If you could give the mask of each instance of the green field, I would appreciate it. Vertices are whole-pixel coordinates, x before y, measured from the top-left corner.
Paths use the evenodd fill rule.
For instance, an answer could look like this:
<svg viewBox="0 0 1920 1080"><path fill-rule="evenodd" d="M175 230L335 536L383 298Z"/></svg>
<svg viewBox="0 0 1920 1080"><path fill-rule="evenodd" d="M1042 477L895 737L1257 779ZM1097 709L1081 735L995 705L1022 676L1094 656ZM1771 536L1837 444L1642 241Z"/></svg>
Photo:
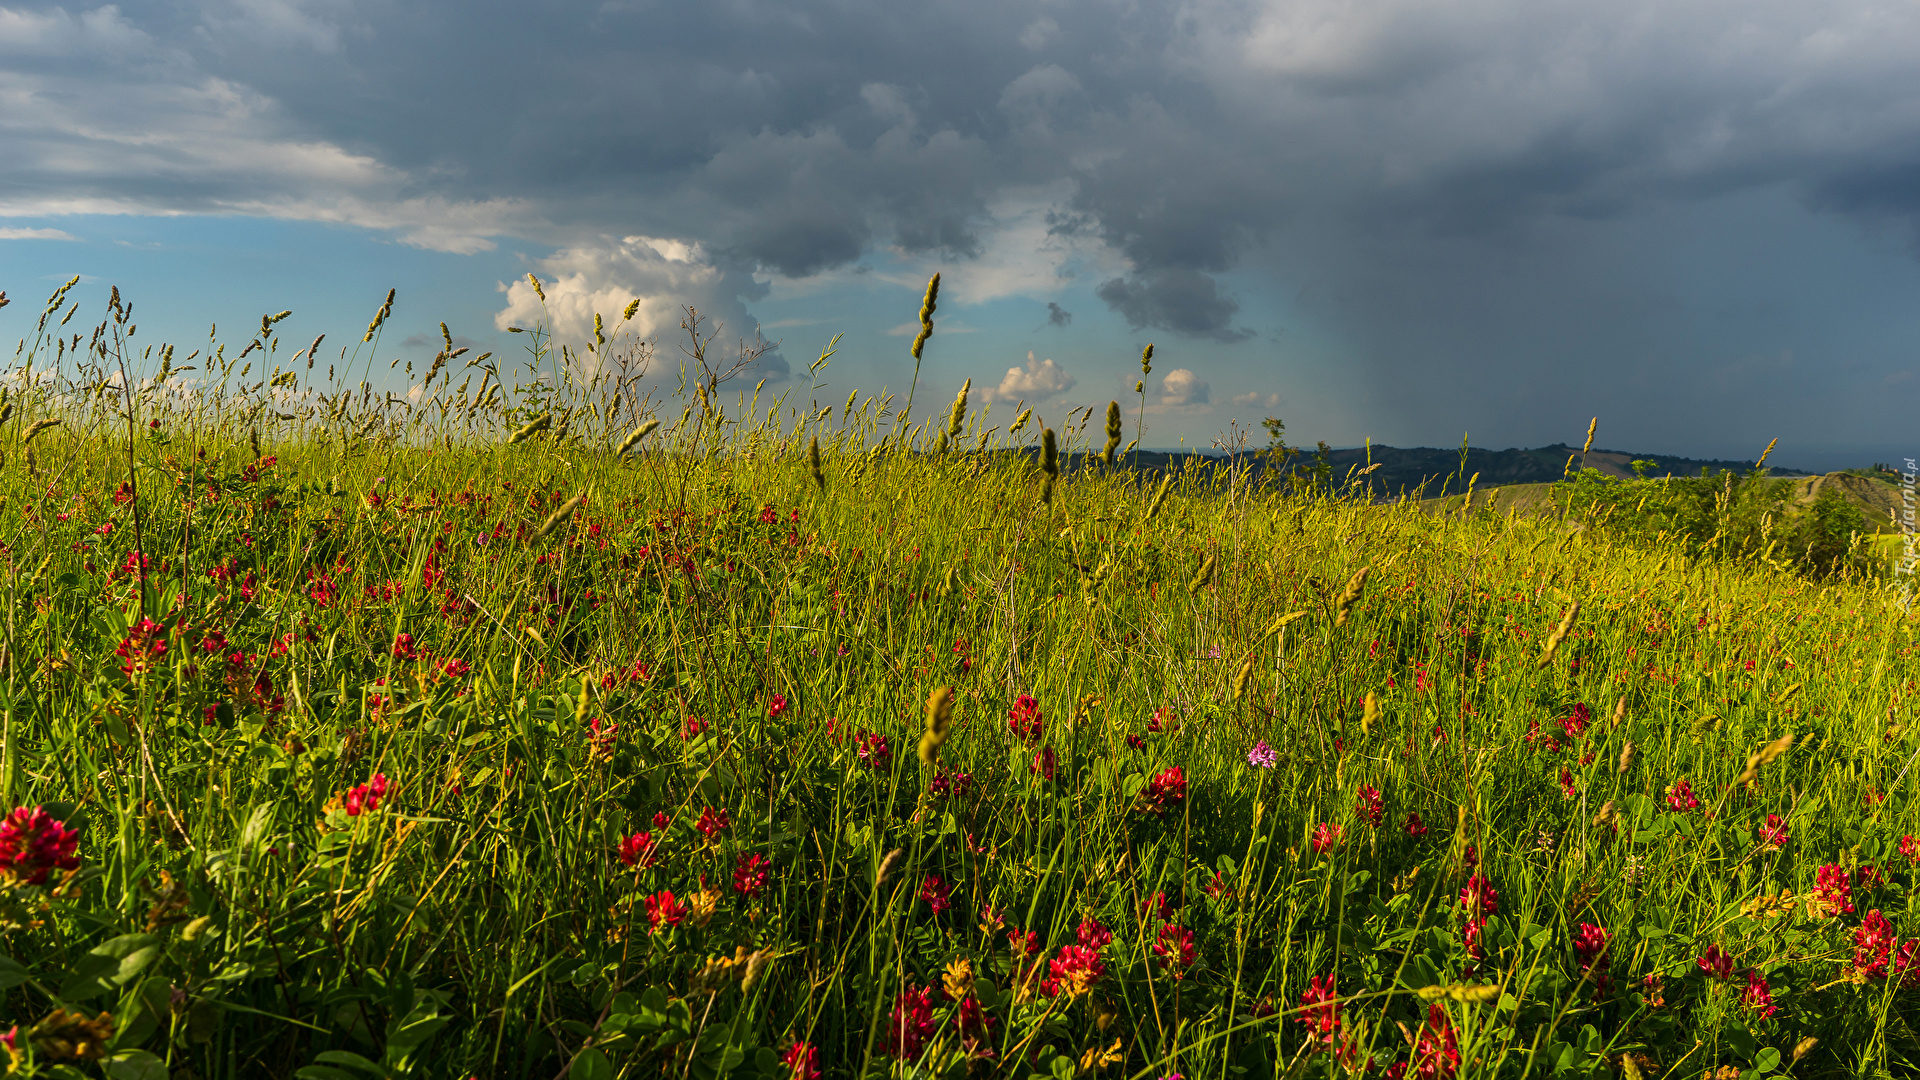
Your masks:
<svg viewBox="0 0 1920 1080"><path fill-rule="evenodd" d="M1035 424L926 408L905 428L881 400L733 389L701 344L676 392L649 398L609 360L589 379L537 343L525 376L455 354L409 405L363 390L365 342L325 381L264 323L256 349L190 358L141 347L122 308L55 345L56 303L0 403L0 532L6 542L5 757L3 1029L19 1075L144 1077L1047 1077L1911 1075L1920 1067L1920 912L1915 912L1915 620L1884 573L1805 579L1776 566L1608 539L1551 515L1443 514L1250 484L1231 468L1144 475L1097 463L1045 475ZM1057 430L1061 454L1112 444L1096 416ZM646 356L615 336L573 360Z"/></svg>

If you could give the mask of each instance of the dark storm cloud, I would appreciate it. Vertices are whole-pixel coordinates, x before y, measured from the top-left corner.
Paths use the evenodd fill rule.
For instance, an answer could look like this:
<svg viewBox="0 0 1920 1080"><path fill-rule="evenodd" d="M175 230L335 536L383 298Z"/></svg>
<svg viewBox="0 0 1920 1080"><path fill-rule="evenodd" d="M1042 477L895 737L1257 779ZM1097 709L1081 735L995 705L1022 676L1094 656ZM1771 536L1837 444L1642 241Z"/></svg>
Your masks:
<svg viewBox="0 0 1920 1080"><path fill-rule="evenodd" d="M1098 296L1136 328L1160 328L1232 342L1251 336L1253 331L1229 327L1240 305L1221 292L1219 282L1205 274L1189 269L1155 270L1106 281L1096 291Z"/></svg>
<svg viewBox="0 0 1920 1080"><path fill-rule="evenodd" d="M1048 325L1064 328L1070 325L1072 320L1072 314L1056 302L1048 301Z"/></svg>

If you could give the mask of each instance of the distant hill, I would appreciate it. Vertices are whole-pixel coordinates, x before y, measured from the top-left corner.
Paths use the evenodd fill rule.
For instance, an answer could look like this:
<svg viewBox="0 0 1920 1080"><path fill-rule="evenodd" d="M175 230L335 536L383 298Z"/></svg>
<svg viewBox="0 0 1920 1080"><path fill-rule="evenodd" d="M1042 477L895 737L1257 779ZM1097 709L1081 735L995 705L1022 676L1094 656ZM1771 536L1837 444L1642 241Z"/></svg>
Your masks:
<svg viewBox="0 0 1920 1080"><path fill-rule="evenodd" d="M1426 497L1464 493L1469 479L1478 473L1477 489L1559 481L1563 477L1570 457L1579 458L1579 448L1558 443L1534 449L1489 450L1469 447L1463 469L1459 449L1375 447L1335 449L1328 452L1337 479L1372 462L1380 465L1368 478L1376 494L1389 497L1421 490ZM1595 448L1573 467L1591 467L1611 476L1632 477L1631 461L1649 460L1648 477L1698 475L1703 467L1713 474L1725 469L1742 474L1752 468L1754 461L1696 459L1652 453L1630 453ZM1302 451L1289 466L1294 470L1313 468L1313 452ZM1773 476L1808 476L1798 470L1768 467Z"/></svg>
<svg viewBox="0 0 1920 1080"><path fill-rule="evenodd" d="M1334 481L1342 481L1373 463L1378 466L1365 478L1375 498L1386 499L1419 491L1427 498L1465 492L1468 480L1478 473L1477 490L1551 483L1562 479L1570 457L1579 458L1579 448L1558 443L1533 449L1468 449L1463 472L1459 449L1401 448L1381 445L1328 450ZM1650 461L1647 477L1698 475L1703 467L1712 474L1726 469L1742 475L1753 467L1754 461L1698 459L1654 453L1630 453L1596 448L1585 456L1584 465L1612 476L1632 477L1632 460ZM1198 451L1172 452L1139 450L1126 457L1128 466L1155 473L1173 467L1216 467L1226 462L1222 454ZM1300 449L1286 467L1288 472L1309 471L1317 464L1314 450ZM1771 475L1784 477L1806 477L1812 474L1768 465ZM1251 454L1253 473L1263 472L1269 467L1264 454ZM1066 454L1068 469L1080 467L1091 455ZM1029 448L1024 452L1037 456L1037 449Z"/></svg>

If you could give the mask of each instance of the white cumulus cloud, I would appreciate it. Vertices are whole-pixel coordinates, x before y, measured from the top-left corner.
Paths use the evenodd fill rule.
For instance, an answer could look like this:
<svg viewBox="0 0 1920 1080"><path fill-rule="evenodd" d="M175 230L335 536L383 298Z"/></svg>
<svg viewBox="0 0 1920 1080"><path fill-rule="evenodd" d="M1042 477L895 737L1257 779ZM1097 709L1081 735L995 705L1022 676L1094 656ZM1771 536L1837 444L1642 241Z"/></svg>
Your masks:
<svg viewBox="0 0 1920 1080"><path fill-rule="evenodd" d="M1267 408L1273 408L1278 406L1281 400L1279 393L1271 393L1263 394L1257 391L1251 391L1230 397L1230 404L1237 406L1257 406Z"/></svg>
<svg viewBox="0 0 1920 1080"><path fill-rule="evenodd" d="M1163 380L1161 404L1171 406L1205 405L1211 402L1210 385L1190 369L1178 368L1168 372Z"/></svg>
<svg viewBox="0 0 1920 1080"><path fill-rule="evenodd" d="M0 241L9 240L33 240L78 241L78 237L59 229L47 228L0 228Z"/></svg>
<svg viewBox="0 0 1920 1080"><path fill-rule="evenodd" d="M1009 400L1029 399L1036 400L1064 392L1076 385L1076 379L1052 358L1036 359L1034 353L1029 350L1025 367L1010 367L997 385L988 391L988 399Z"/></svg>

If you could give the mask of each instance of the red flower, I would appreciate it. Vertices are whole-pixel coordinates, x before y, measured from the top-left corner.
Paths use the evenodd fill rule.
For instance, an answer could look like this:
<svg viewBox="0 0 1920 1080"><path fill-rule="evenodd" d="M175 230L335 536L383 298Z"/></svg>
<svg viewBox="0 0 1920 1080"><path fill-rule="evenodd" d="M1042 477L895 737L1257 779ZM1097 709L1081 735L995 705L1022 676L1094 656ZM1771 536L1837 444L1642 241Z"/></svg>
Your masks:
<svg viewBox="0 0 1920 1080"><path fill-rule="evenodd" d="M1483 917L1498 914L1498 892L1489 880L1476 874L1471 877L1459 894L1460 903L1467 908L1471 917Z"/></svg>
<svg viewBox="0 0 1920 1080"><path fill-rule="evenodd" d="M1698 807L1700 803L1693 793L1687 780L1683 778L1675 781L1667 790L1667 803L1673 812L1686 812Z"/></svg>
<svg viewBox="0 0 1920 1080"><path fill-rule="evenodd" d="M729 827L730 823L728 811L724 809L717 810L707 806L696 824L696 828L706 837L708 841L712 841L718 833Z"/></svg>
<svg viewBox="0 0 1920 1080"><path fill-rule="evenodd" d="M638 832L622 839L619 845L617 853L622 863L629 867L648 868L658 863L657 849L659 841L649 832Z"/></svg>
<svg viewBox="0 0 1920 1080"><path fill-rule="evenodd" d="M408 661L419 659L414 637L410 634L402 633L396 636L392 649L392 653L395 658Z"/></svg>
<svg viewBox="0 0 1920 1080"><path fill-rule="evenodd" d="M784 695L774 693L768 707L768 714L770 718L779 718L788 709L788 702Z"/></svg>
<svg viewBox="0 0 1920 1080"><path fill-rule="evenodd" d="M1182 803L1186 796L1187 782L1181 767L1175 766L1155 775L1150 781L1144 793L1146 809L1155 814L1162 814L1168 809Z"/></svg>
<svg viewBox="0 0 1920 1080"><path fill-rule="evenodd" d="M1229 895L1229 889L1221 872L1216 870L1203 888L1207 894L1217 900Z"/></svg>
<svg viewBox="0 0 1920 1080"><path fill-rule="evenodd" d="M1612 936L1603 928L1593 924L1582 922L1574 938L1573 947L1581 970L1592 974L1596 998L1605 995L1610 988L1608 945Z"/></svg>
<svg viewBox="0 0 1920 1080"><path fill-rule="evenodd" d="M1418 812L1409 812L1402 824L1403 831L1410 837L1417 839L1429 831Z"/></svg>
<svg viewBox="0 0 1920 1080"><path fill-rule="evenodd" d="M925 1043L938 1029L939 1025L933 1014L933 987L919 990L903 992L898 997L889 1019L888 1036L888 1052L897 1059L905 1060L917 1057Z"/></svg>
<svg viewBox="0 0 1920 1080"><path fill-rule="evenodd" d="M1008 714L1010 730L1015 737L1029 744L1037 742L1043 734L1043 716L1037 701L1029 695L1022 694Z"/></svg>
<svg viewBox="0 0 1920 1080"><path fill-rule="evenodd" d="M116 654L122 658L121 671L130 678L151 669L155 661L167 652L166 628L150 619L142 618L129 632L116 649Z"/></svg>
<svg viewBox="0 0 1920 1080"><path fill-rule="evenodd" d="M1099 951L1112 941L1113 933L1094 917L1088 916L1076 927L1076 940L1081 947Z"/></svg>
<svg viewBox="0 0 1920 1080"><path fill-rule="evenodd" d="M1564 797L1570 799L1575 797L1576 793L1573 775L1568 767L1563 765L1560 770L1559 777L1559 783L1562 789Z"/></svg>
<svg viewBox="0 0 1920 1080"><path fill-rule="evenodd" d="M940 796L957 796L966 794L973 784L973 777L968 773L957 770L938 769L929 784L929 790L932 794Z"/></svg>
<svg viewBox="0 0 1920 1080"><path fill-rule="evenodd" d="M1373 828L1379 828L1384 818L1383 797L1379 790L1370 786L1364 786L1359 790L1356 808L1356 815Z"/></svg>
<svg viewBox="0 0 1920 1080"><path fill-rule="evenodd" d="M771 865L764 857L757 853L742 856L739 860L733 875L733 889L750 900L756 897L768 885Z"/></svg>
<svg viewBox="0 0 1920 1080"><path fill-rule="evenodd" d="M643 901L649 918L650 932L656 932L663 922L670 928L676 927L691 911L689 903L677 900L671 889L663 889L659 893L645 897Z"/></svg>
<svg viewBox="0 0 1920 1080"><path fill-rule="evenodd" d="M1853 913L1855 909L1851 899L1852 884L1848 872L1839 864L1827 864L1819 867L1816 874L1815 893L1816 906L1827 916Z"/></svg>
<svg viewBox="0 0 1920 1080"><path fill-rule="evenodd" d="M1197 951L1192 932L1168 921L1161 928L1151 949L1162 965L1171 968L1175 979L1183 979L1187 970L1195 962Z"/></svg>
<svg viewBox="0 0 1920 1080"><path fill-rule="evenodd" d="M961 1001L958 1011L958 1019L962 1040L970 1051L977 1049L980 1044L991 1038L993 1025L997 1023L996 1019L987 1014L976 996L969 995Z"/></svg>
<svg viewBox="0 0 1920 1080"><path fill-rule="evenodd" d="M349 790L343 800L344 809L350 817L357 816L364 812L369 813L376 811L381 800L388 792L389 782L383 774L376 773L367 784L359 785Z"/></svg>
<svg viewBox="0 0 1920 1080"><path fill-rule="evenodd" d="M1421 1031L1411 1061L1414 1073L1421 1080L1443 1080L1455 1076L1460 1060L1456 1034L1440 1004L1432 1003Z"/></svg>
<svg viewBox="0 0 1920 1080"><path fill-rule="evenodd" d="M455 658L449 658L442 661L440 665L440 672L447 677L460 678L469 675L472 669L469 663L463 660Z"/></svg>
<svg viewBox="0 0 1920 1080"><path fill-rule="evenodd" d="M1775 848L1783 847L1790 837L1784 819L1777 814L1768 814L1763 825L1760 830L1761 839Z"/></svg>
<svg viewBox="0 0 1920 1080"><path fill-rule="evenodd" d="M1039 776L1043 781L1050 782L1055 779L1057 760L1055 752L1051 747L1044 747L1034 754L1030 767L1032 773Z"/></svg>
<svg viewBox="0 0 1920 1080"><path fill-rule="evenodd" d="M1561 719L1561 726L1570 739L1577 739L1583 734L1591 720L1591 713L1586 703L1575 704L1571 716Z"/></svg>
<svg viewBox="0 0 1920 1080"><path fill-rule="evenodd" d="M1920 863L1920 840L1916 840L1915 836L1909 834L1902 837L1898 850L1899 854L1907 858L1912 862Z"/></svg>
<svg viewBox="0 0 1920 1080"><path fill-rule="evenodd" d="M1748 985L1741 997L1741 1003L1746 1006L1758 1010L1763 1018L1771 1018L1777 1013L1778 1007L1773 1004L1767 980L1756 970L1748 972Z"/></svg>
<svg viewBox="0 0 1920 1080"><path fill-rule="evenodd" d="M1341 839L1343 832L1342 828L1323 821L1317 827L1312 835L1311 843L1312 849L1316 854L1323 854L1331 850Z"/></svg>
<svg viewBox="0 0 1920 1080"><path fill-rule="evenodd" d="M71 871L81 865L76 853L80 834L48 814L43 807L18 807L0 823L0 869L22 883L32 885L44 884L52 870Z"/></svg>
<svg viewBox="0 0 1920 1080"><path fill-rule="evenodd" d="M1140 752L1145 749L1145 741L1139 735L1130 733L1126 737L1126 741L1129 747Z"/></svg>
<svg viewBox="0 0 1920 1080"><path fill-rule="evenodd" d="M671 821L670 815L665 811L657 811L655 815L651 818L651 823L654 829L663 830L667 828Z"/></svg>
<svg viewBox="0 0 1920 1080"><path fill-rule="evenodd" d="M1716 945L1709 945L1703 954L1695 960L1699 970L1716 979L1725 980L1732 976L1733 958Z"/></svg>
<svg viewBox="0 0 1920 1080"><path fill-rule="evenodd" d="M1175 909L1173 904L1162 890L1157 892L1143 904L1143 917L1151 918L1156 916L1164 920L1172 919Z"/></svg>
<svg viewBox="0 0 1920 1080"><path fill-rule="evenodd" d="M891 752L886 736L877 734L860 734L855 737L856 747L860 763L876 771L889 767L891 760Z"/></svg>
<svg viewBox="0 0 1920 1080"><path fill-rule="evenodd" d="M1026 957L1038 951L1039 943L1037 932L1031 931L1024 932L1016 927L1008 932L1009 946L1016 957Z"/></svg>
<svg viewBox="0 0 1920 1080"><path fill-rule="evenodd" d="M788 1069L788 1080L820 1080L821 1072L818 1066L818 1049L803 1041L794 1043L780 1058L780 1063Z"/></svg>
<svg viewBox="0 0 1920 1080"><path fill-rule="evenodd" d="M1856 933L1856 951L1853 966L1864 975L1878 979L1885 979L1892 949L1898 942L1892 924L1878 909L1873 909L1866 915Z"/></svg>
<svg viewBox="0 0 1920 1080"><path fill-rule="evenodd" d="M1096 949L1077 945L1068 945L1062 947L1054 960L1050 962L1049 969L1057 990L1063 989L1071 996L1076 997L1088 992L1105 973L1105 967Z"/></svg>
<svg viewBox="0 0 1920 1080"><path fill-rule="evenodd" d="M1300 1001L1303 1011L1295 1020L1308 1026L1312 1042L1326 1048L1334 1048L1339 1043L1343 1021L1341 1015L1343 1007L1338 998L1333 974L1312 977L1309 987L1302 995Z"/></svg>
<svg viewBox="0 0 1920 1080"><path fill-rule="evenodd" d="M1470 917L1463 926L1462 938L1464 949L1470 959L1476 963L1485 959L1485 944L1482 937L1486 919Z"/></svg>
<svg viewBox="0 0 1920 1080"><path fill-rule="evenodd" d="M951 907L951 886L935 873L924 876L918 895L921 899L927 901L933 915L938 916Z"/></svg>

